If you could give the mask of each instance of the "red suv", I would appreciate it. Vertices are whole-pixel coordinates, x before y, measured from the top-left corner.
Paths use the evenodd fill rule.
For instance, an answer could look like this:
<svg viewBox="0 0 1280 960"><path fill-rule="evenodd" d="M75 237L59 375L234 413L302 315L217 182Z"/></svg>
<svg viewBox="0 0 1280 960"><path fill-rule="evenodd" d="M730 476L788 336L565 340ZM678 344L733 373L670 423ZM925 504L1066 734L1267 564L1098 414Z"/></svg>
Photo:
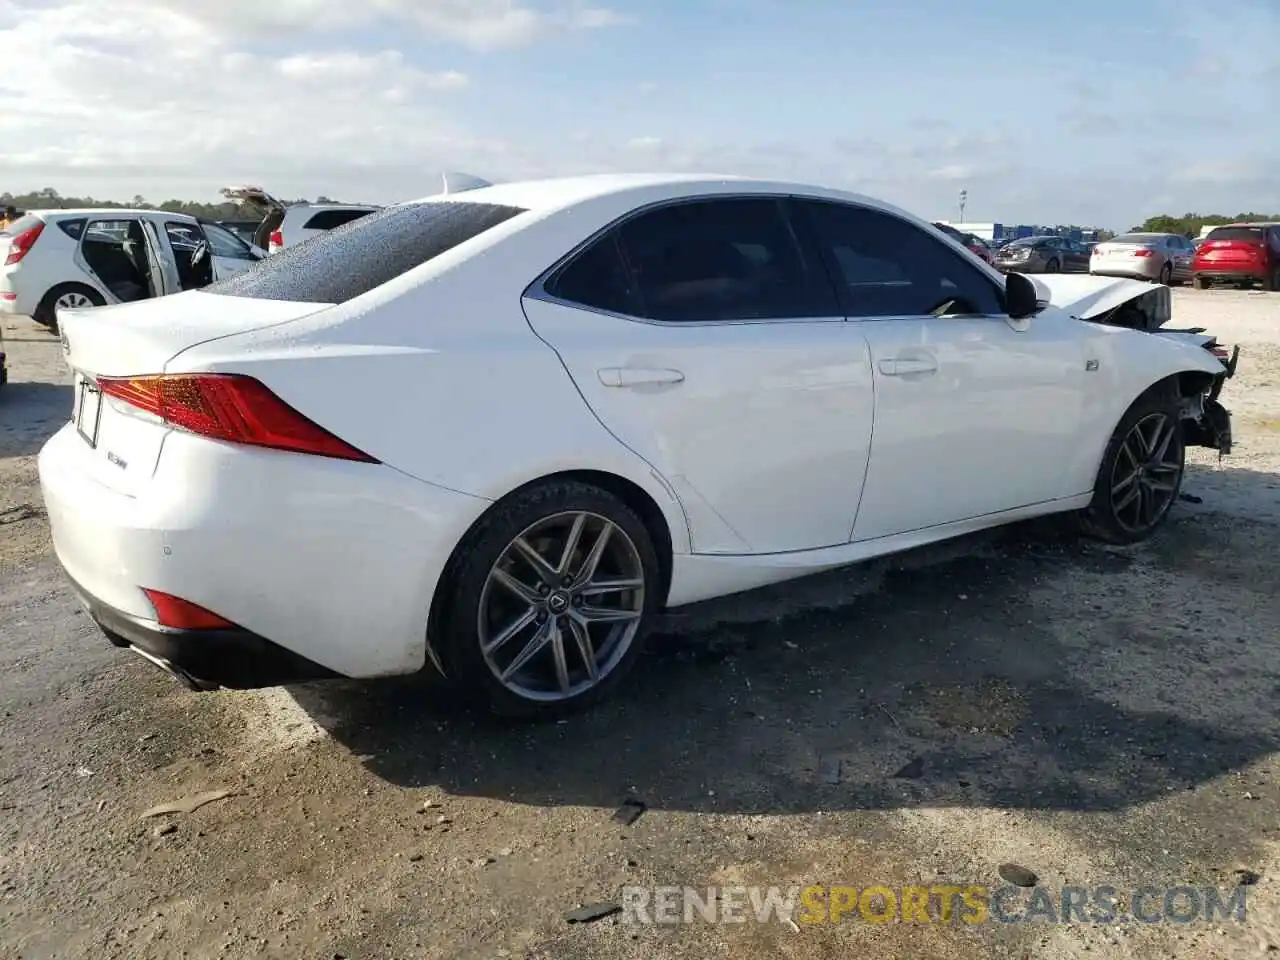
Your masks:
<svg viewBox="0 0 1280 960"><path fill-rule="evenodd" d="M1241 223L1218 226L1211 231L1197 249L1192 266L1195 288L1205 289L1215 282L1232 282L1242 286L1249 286L1259 281L1265 290L1280 291L1280 223Z"/></svg>

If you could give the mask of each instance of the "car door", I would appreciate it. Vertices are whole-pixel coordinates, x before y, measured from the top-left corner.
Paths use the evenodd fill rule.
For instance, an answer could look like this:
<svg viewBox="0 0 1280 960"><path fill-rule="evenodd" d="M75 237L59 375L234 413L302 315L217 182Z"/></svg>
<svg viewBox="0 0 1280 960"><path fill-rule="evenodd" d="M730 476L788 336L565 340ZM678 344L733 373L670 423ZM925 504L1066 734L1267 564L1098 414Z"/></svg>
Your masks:
<svg viewBox="0 0 1280 960"><path fill-rule="evenodd" d="M1194 257L1195 249L1191 242L1182 236L1170 236L1169 243L1173 265L1173 275L1175 279L1182 280L1190 279L1192 273L1192 264Z"/></svg>
<svg viewBox="0 0 1280 960"><path fill-rule="evenodd" d="M557 351L586 402L612 434L666 478L687 512L694 551L701 553L777 553L846 544L862 485L872 426L872 380L866 342L857 329L846 323L827 274L798 244L781 198L755 196L703 198L647 208L613 227L528 292L523 305L534 331Z"/></svg>
<svg viewBox="0 0 1280 960"><path fill-rule="evenodd" d="M213 223L201 223L201 227L212 257L214 279L224 279L242 271L257 262L261 258L254 253L250 246L231 231Z"/></svg>
<svg viewBox="0 0 1280 960"><path fill-rule="evenodd" d="M837 280L851 326L866 338L872 360L875 391L874 426L868 469L851 537L862 541L989 515L1077 493L1064 489L1066 468L1073 458L1082 416L1085 363L1084 326L1054 310L1029 322L1014 322L1004 313L1001 282L895 212L843 202L801 201L809 227Z"/></svg>
<svg viewBox="0 0 1280 960"><path fill-rule="evenodd" d="M1069 248L1070 272L1088 272L1090 256L1088 249L1082 242L1073 240L1065 241Z"/></svg>

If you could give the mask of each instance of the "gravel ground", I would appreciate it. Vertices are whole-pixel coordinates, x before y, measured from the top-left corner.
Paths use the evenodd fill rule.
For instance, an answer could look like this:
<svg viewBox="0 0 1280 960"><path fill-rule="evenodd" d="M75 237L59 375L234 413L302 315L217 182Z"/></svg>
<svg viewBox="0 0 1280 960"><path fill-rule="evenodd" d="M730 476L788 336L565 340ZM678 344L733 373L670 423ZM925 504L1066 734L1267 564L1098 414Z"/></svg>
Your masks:
<svg viewBox="0 0 1280 960"><path fill-rule="evenodd" d="M33 454L69 413L70 389L55 340L24 319L4 321L13 379L0 407L0 957L559 958L738 958L1245 957L1280 948L1280 717L1275 702L1280 683L1280 295L1176 290L1175 326L1203 325L1245 351L1224 399L1234 412L1239 446L1229 459L1195 450L1184 489L1204 502L1179 504L1167 529L1146 547L1113 551L1078 541L1053 522L1030 525L684 611L668 620L621 697L586 716L553 726L504 728L411 682L347 683L258 692L191 695L145 664L108 647L77 608L56 571L36 484ZM624 924L616 917L570 926L562 915L579 904L618 899L622 885L990 884L1006 861L1033 869L1056 900L1060 886L1234 885L1237 869L1254 872L1245 923L985 924ZM148 806L212 790L233 792L190 813L142 820ZM609 818L626 796L641 796L649 809L630 827Z"/></svg>

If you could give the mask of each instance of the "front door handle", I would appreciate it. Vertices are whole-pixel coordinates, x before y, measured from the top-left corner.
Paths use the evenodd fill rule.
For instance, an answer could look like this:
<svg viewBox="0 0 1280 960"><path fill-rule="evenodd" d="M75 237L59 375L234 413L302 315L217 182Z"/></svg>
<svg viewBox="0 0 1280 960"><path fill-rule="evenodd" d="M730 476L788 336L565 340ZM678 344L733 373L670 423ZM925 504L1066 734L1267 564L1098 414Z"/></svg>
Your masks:
<svg viewBox="0 0 1280 960"><path fill-rule="evenodd" d="M910 358L882 359L878 365L881 373L887 376L900 376L914 374L923 374L936 372L937 368L936 362L930 359Z"/></svg>
<svg viewBox="0 0 1280 960"><path fill-rule="evenodd" d="M648 385L675 384L682 382L685 378L683 373L678 370L666 368L615 367L598 369L598 376L602 384L609 387L628 387Z"/></svg>

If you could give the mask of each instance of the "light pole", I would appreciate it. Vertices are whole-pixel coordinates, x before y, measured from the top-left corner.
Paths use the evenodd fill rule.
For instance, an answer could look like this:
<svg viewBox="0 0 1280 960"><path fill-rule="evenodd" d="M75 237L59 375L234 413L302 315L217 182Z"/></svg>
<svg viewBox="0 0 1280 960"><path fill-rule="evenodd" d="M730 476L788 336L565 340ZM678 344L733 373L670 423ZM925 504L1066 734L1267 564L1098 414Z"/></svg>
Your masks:
<svg viewBox="0 0 1280 960"><path fill-rule="evenodd" d="M965 209L966 207L968 194L967 189L961 189L959 196L959 217L961 224L965 223Z"/></svg>

